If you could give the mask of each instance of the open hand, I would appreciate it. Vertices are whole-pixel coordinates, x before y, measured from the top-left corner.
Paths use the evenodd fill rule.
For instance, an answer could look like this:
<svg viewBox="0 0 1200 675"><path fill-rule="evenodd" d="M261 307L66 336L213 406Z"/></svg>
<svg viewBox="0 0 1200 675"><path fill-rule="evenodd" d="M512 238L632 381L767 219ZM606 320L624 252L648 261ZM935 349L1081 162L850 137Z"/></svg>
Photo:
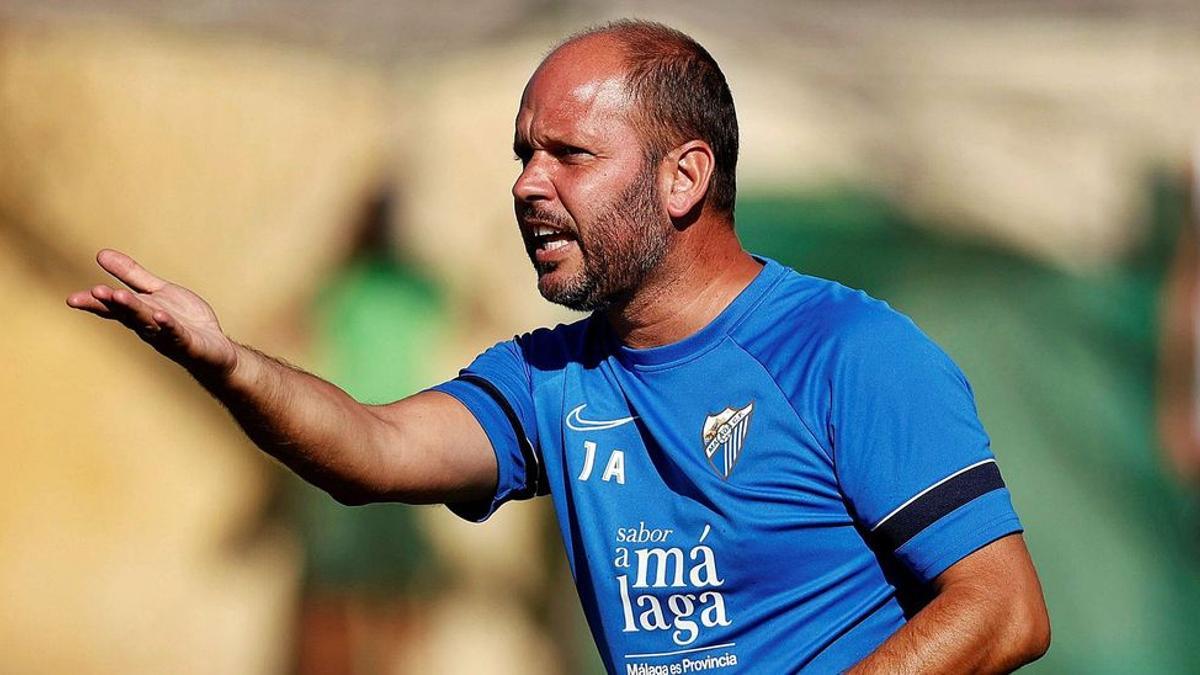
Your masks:
<svg viewBox="0 0 1200 675"><path fill-rule="evenodd" d="M237 363L237 346L222 331L216 315L208 303L188 289L155 276L127 255L111 249L102 249L96 256L97 264L129 288L115 288L103 284L71 294L66 300L69 306L121 323L162 354L175 361L195 375L222 376L229 374Z"/></svg>

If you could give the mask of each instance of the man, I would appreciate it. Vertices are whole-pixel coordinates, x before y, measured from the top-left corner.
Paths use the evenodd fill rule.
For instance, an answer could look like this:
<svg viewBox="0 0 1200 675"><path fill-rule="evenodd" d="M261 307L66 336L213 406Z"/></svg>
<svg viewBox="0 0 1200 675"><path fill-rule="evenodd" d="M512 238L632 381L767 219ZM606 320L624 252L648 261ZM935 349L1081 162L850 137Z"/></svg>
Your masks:
<svg viewBox="0 0 1200 675"><path fill-rule="evenodd" d="M1039 584L964 378L952 362L905 318L864 294L792 271L743 251L733 228L737 127L730 90L712 57L689 37L656 23L620 22L570 38L544 60L523 91L513 147L524 168L513 187L517 219L545 298L593 314L576 324L541 330L495 345L452 381L386 406L361 405L330 384L270 359L225 337L209 305L187 290L159 279L122 254L102 250L97 261L133 291L102 286L70 296L68 305L120 321L185 368L222 401L258 446L342 501L446 502L462 517L481 521L507 500L551 494L586 616L610 672L673 673L725 668L755 672L943 672L1011 670L1045 653L1050 633Z"/></svg>

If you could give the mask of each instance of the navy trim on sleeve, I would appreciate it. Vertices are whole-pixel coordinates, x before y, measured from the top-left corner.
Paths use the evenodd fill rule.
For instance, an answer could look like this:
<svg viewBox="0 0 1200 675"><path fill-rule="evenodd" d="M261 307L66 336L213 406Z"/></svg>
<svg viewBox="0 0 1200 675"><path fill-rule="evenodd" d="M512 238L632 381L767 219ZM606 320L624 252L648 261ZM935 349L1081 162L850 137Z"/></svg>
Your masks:
<svg viewBox="0 0 1200 675"><path fill-rule="evenodd" d="M526 485L511 496L515 499L528 499L547 492L540 492L543 486L548 487L543 464L525 433L519 418L501 391L487 379L473 374L461 374L457 379L475 385L485 392L495 401L511 424L525 462Z"/></svg>
<svg viewBox="0 0 1200 675"><path fill-rule="evenodd" d="M896 509L871 529L870 537L875 545L894 551L932 524L956 509L985 494L1005 487L995 460L988 459L970 466L936 483Z"/></svg>

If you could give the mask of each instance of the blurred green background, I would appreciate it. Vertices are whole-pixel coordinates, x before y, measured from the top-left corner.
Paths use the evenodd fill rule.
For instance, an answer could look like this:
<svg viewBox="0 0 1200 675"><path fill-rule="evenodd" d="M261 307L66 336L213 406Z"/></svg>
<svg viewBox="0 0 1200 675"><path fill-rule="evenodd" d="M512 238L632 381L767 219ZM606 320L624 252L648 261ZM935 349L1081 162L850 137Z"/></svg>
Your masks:
<svg viewBox="0 0 1200 675"><path fill-rule="evenodd" d="M726 69L743 128L736 223L746 248L811 274L863 289L909 315L960 364L970 380L1044 584L1054 629L1053 648L1031 673L1200 673L1200 657L1189 642L1200 610L1199 446L1194 432L1195 244L1188 169L1200 94L1200 19L1181 2L1111 2L1093 6L1014 3L762 3L746 9L712 3L479 2L440 7L376 2L151 3L0 3L0 288L6 318L0 441L6 461L0 505L0 672L600 673L546 500L508 505L486 526L464 524L439 507L342 506L261 456L189 378L120 331L63 308L65 294L103 280L89 259L104 245L127 251L151 269L206 296L232 335L319 374L365 402L389 402L449 377L478 351L515 333L574 317L539 300L511 216L511 123L520 89L550 43L588 24L625 14L660 19L693 33Z"/></svg>

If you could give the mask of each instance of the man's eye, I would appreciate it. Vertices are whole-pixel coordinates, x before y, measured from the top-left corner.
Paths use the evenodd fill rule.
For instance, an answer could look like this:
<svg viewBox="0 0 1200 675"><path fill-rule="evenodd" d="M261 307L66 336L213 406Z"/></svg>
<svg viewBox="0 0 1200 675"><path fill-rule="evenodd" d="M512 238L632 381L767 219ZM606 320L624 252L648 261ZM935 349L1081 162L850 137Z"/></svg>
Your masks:
<svg viewBox="0 0 1200 675"><path fill-rule="evenodd" d="M574 146L564 146L556 153L562 158L572 162L585 160L592 157L592 153L586 149Z"/></svg>

